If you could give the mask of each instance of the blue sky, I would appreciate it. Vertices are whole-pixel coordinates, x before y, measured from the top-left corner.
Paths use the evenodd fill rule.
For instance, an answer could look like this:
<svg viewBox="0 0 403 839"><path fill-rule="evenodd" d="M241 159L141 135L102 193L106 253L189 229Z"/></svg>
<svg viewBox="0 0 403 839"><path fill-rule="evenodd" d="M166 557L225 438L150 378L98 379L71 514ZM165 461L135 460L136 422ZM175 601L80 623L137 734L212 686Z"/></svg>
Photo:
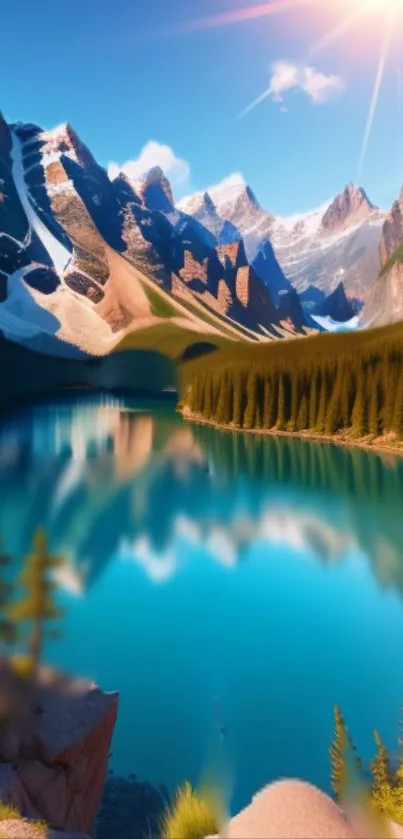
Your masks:
<svg viewBox="0 0 403 839"><path fill-rule="evenodd" d="M241 172L266 208L281 214L305 211L333 197L349 180L357 181L357 170L376 71L382 16L381 8L314 56L309 48L332 27L338 26L354 6L380 0L330 3L335 12L321 13L328 0L315 0L293 0L310 6L220 26L182 27L183 22L223 14L228 16L255 5L251 0L71 0L67 5L45 0L7 0L2 17L2 47L0 53L0 77L3 81L0 106L9 121L34 121L48 128L68 120L105 168L112 160L121 166L131 160L134 175L145 163L165 163L177 196L209 187L235 172ZM398 44L394 44L389 55L375 117L359 179L374 202L386 207L396 198L403 181L403 115L398 94ZM272 94L240 120L235 118L269 87L272 78ZM291 0L274 0L280 8ZM153 140L145 155L140 152Z"/></svg>

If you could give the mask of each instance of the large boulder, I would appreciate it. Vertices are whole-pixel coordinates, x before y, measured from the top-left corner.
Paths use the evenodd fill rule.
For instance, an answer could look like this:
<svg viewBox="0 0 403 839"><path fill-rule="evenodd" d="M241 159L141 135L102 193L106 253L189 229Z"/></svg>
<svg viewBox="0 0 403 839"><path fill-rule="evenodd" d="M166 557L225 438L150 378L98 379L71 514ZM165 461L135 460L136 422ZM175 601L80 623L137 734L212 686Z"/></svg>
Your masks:
<svg viewBox="0 0 403 839"><path fill-rule="evenodd" d="M0 729L0 801L14 805L25 818L42 819L54 829L85 833L90 831L101 797L106 775L109 750L117 713L118 697L117 693L104 693L93 683L61 677L53 671L42 669L35 684L14 680L4 663L1 668L2 698L8 697L3 712L3 722Z"/></svg>
<svg viewBox="0 0 403 839"><path fill-rule="evenodd" d="M231 820L226 835L230 839L307 839L355 839L356 835L347 823L345 817L333 801L318 789L310 784L296 780L283 780L270 785L254 796L250 805Z"/></svg>
<svg viewBox="0 0 403 839"><path fill-rule="evenodd" d="M250 804L230 821L219 837L206 837L206 839L271 839L335 839L374 839L381 836L388 836L392 839L403 839L403 828L391 822L383 821L358 803L354 807L350 801L344 813L331 798L313 785L296 779L286 779L270 784L254 796Z"/></svg>

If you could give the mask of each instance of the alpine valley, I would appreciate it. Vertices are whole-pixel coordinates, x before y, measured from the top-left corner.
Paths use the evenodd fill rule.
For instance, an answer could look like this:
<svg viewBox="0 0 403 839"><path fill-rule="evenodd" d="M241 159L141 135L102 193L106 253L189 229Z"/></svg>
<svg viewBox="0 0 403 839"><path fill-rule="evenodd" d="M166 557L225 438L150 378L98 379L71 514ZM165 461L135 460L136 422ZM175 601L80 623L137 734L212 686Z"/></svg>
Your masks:
<svg viewBox="0 0 403 839"><path fill-rule="evenodd" d="M112 180L68 123L49 131L32 124L8 124L0 114L0 329L4 340L47 355L80 360L108 355L112 350L131 347L163 348L174 358L195 341L240 340L244 342L265 342L287 337L300 337L316 331L339 331L390 323L403 318L403 192L388 212L373 205L363 189L350 184L338 195L311 213L280 218L263 209L250 186L234 175L218 186L175 203L169 182L160 168L151 169L140 181L132 182L121 172Z"/></svg>

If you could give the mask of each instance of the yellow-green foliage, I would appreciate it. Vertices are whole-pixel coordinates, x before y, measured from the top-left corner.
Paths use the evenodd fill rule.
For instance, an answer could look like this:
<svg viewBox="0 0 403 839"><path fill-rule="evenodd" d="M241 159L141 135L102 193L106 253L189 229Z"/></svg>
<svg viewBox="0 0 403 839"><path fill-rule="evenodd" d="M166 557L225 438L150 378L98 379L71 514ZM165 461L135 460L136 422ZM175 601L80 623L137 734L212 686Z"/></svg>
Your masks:
<svg viewBox="0 0 403 839"><path fill-rule="evenodd" d="M21 815L17 809L7 804L0 803L0 821L20 819Z"/></svg>
<svg viewBox="0 0 403 839"><path fill-rule="evenodd" d="M38 529L34 536L32 553L26 557L22 571L19 577L20 584L24 590L23 596L13 604L9 611L11 618L19 624L27 621L30 630L29 645L29 653L31 670L36 671L41 655L44 637L46 633L45 624L61 617L63 613L55 604L55 592L58 586L49 574L62 565L63 561L61 557L51 555L48 551L47 538L44 530Z"/></svg>
<svg viewBox="0 0 403 839"><path fill-rule="evenodd" d="M403 761L392 769L387 748L378 733L374 731L374 738L377 750L375 756L370 764L371 780L370 794L375 810L394 822L403 825ZM335 708L335 735L331 749L332 767L332 784L336 797L340 798L343 792L343 786L345 781L348 756L346 749L350 744L355 755L356 766L361 770L363 780L364 775L361 761L357 754L339 709Z"/></svg>
<svg viewBox="0 0 403 839"><path fill-rule="evenodd" d="M217 834L221 826L222 816L218 802L213 795L195 791L190 783L185 783L177 792L172 806L168 808L163 818L161 833L161 839L203 839L207 836Z"/></svg>

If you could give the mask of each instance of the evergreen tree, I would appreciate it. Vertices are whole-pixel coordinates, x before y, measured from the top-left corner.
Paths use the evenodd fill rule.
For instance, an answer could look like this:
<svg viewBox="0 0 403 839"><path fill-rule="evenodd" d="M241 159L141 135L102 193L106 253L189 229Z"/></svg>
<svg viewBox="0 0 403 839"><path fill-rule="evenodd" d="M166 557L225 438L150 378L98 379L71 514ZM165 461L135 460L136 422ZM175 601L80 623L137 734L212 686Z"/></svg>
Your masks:
<svg viewBox="0 0 403 839"><path fill-rule="evenodd" d="M322 340L320 355L314 340L307 342L307 354L297 354L294 342L284 342L281 354L277 345L270 347L255 347L251 356L256 361L227 364L214 369L208 366L196 374L186 392L185 402L193 412L200 413L208 419L219 416L224 425L232 422L238 427L254 428L261 423L263 428L289 429L300 431L305 427L332 434L343 428L358 438L370 432L373 437L383 432L394 430L399 439L403 439L403 349L400 336L387 338L381 334L379 340L351 342L351 351L344 348L345 337L340 336L339 345L343 353L334 350L335 335L330 341ZM309 349L316 346L316 356Z"/></svg>
<svg viewBox="0 0 403 839"><path fill-rule="evenodd" d="M313 430L316 426L316 423L318 407L318 374L315 368L311 373L311 383L309 403L309 428Z"/></svg>
<svg viewBox="0 0 403 839"><path fill-rule="evenodd" d="M341 382L342 380L340 399L340 420L341 428L346 429L351 426L351 396L352 390L351 377L349 369L343 362L341 365Z"/></svg>
<svg viewBox="0 0 403 839"><path fill-rule="evenodd" d="M389 356L383 360L382 369L383 393L383 403L381 415L384 433L390 432L392 427L395 401L396 385L396 377L394 367Z"/></svg>
<svg viewBox="0 0 403 839"><path fill-rule="evenodd" d="M286 430L286 405L284 373L280 372L278 380L278 398L277 415L277 419L276 426L278 430Z"/></svg>
<svg viewBox="0 0 403 839"><path fill-rule="evenodd" d="M378 437L380 429L379 402L379 380L378 375L374 372L371 384L369 407L369 414L368 425L369 433L374 437Z"/></svg>
<svg viewBox="0 0 403 839"><path fill-rule="evenodd" d="M248 372L247 383L247 394L246 392L247 399L244 417L244 428L249 429L255 428L257 395L257 375L255 370L252 366Z"/></svg>
<svg viewBox="0 0 403 839"><path fill-rule="evenodd" d="M356 394L353 412L353 436L359 438L365 435L366 431L366 405L365 382L364 373L361 365L358 373L356 389Z"/></svg>
<svg viewBox="0 0 403 839"><path fill-rule="evenodd" d="M400 440L403 436L403 370L399 375L394 402L393 414L391 428Z"/></svg>
<svg viewBox="0 0 403 839"><path fill-rule="evenodd" d="M233 408L232 417L234 425L241 428L243 425L243 412L244 390L244 379L241 370L237 369L233 375L234 384L233 395Z"/></svg>
<svg viewBox="0 0 403 839"><path fill-rule="evenodd" d="M263 420L263 427L266 429L271 429L274 423L273 410L273 391L271 381L267 376L264 381L264 397Z"/></svg>
<svg viewBox="0 0 403 839"><path fill-rule="evenodd" d="M323 433L325 429L326 416L327 398L327 391L326 370L322 368L321 373L321 381L320 390L318 411L315 429L320 433Z"/></svg>
<svg viewBox="0 0 403 839"><path fill-rule="evenodd" d="M298 415L299 399L299 382L298 371L294 368L291 375L291 415L289 421L288 419L287 428L290 431L295 431L297 422Z"/></svg>
<svg viewBox="0 0 403 839"><path fill-rule="evenodd" d="M386 784L391 784L392 776L389 760L388 752L386 747L378 733L375 730L374 735L375 743L377 747L377 752L370 765L370 769L373 777L373 782L374 788L379 790Z"/></svg>
<svg viewBox="0 0 403 839"><path fill-rule="evenodd" d="M26 557L23 569L19 577L20 584L25 591L25 595L10 608L10 615L15 621L31 624L29 640L29 660L31 672L35 673L38 666L43 647L44 637L48 634L45 626L47 622L59 619L63 613L56 605L54 599L54 594L57 587L55 582L49 577L50 572L61 566L64 560L48 553L46 533L39 528L34 536L32 553Z"/></svg>
<svg viewBox="0 0 403 839"><path fill-rule="evenodd" d="M325 432L330 435L335 433L341 426L341 400L343 383L341 366L339 365L337 369L337 372L328 406L326 412L324 427Z"/></svg>
<svg viewBox="0 0 403 839"><path fill-rule="evenodd" d="M204 414L205 418L210 419L213 414L213 389L212 374L210 373L206 378L205 395Z"/></svg>
<svg viewBox="0 0 403 839"><path fill-rule="evenodd" d="M230 401L230 390L228 373L223 372L219 386L219 393L216 412L215 413L215 418L218 423L223 424L227 424L231 421L232 415Z"/></svg>
<svg viewBox="0 0 403 839"><path fill-rule="evenodd" d="M334 739L332 743L330 751L331 759L331 778L333 790L337 799L341 796L346 775L346 765L345 756L348 740L346 727L341 713L337 705L334 710L335 722L335 732Z"/></svg>
<svg viewBox="0 0 403 839"><path fill-rule="evenodd" d="M255 428L257 429L261 429L263 420L262 417L262 413L260 401L258 401L257 404L256 408L255 423Z"/></svg>
<svg viewBox="0 0 403 839"><path fill-rule="evenodd" d="M306 394L304 393L301 398L298 413L296 428L297 431L302 431L308 429L308 400Z"/></svg>

